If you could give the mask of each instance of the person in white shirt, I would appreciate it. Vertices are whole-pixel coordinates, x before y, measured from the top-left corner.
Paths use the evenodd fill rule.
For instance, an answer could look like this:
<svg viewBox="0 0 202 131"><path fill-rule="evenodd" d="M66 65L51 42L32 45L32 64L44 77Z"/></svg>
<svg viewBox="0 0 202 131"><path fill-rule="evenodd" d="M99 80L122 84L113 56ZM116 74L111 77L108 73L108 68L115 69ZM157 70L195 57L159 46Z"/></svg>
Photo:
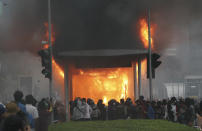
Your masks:
<svg viewBox="0 0 202 131"><path fill-rule="evenodd" d="M36 107L32 105L33 103L33 96L31 95L27 95L25 98L26 106L25 104L26 109L26 113L27 112L32 115L32 116L34 120L35 122L36 120L39 116L38 111ZM34 131L34 129L31 130Z"/></svg>
<svg viewBox="0 0 202 131"><path fill-rule="evenodd" d="M82 103L80 99L81 98L76 98L75 103L75 107L73 109L73 114L72 119L76 121L80 121L83 120L84 116L84 113L82 109Z"/></svg>
<svg viewBox="0 0 202 131"><path fill-rule="evenodd" d="M88 104L86 101L86 98L83 98L82 101L82 109L80 109L84 112L83 116L83 120L87 121L85 120L91 120L91 117L92 109Z"/></svg>

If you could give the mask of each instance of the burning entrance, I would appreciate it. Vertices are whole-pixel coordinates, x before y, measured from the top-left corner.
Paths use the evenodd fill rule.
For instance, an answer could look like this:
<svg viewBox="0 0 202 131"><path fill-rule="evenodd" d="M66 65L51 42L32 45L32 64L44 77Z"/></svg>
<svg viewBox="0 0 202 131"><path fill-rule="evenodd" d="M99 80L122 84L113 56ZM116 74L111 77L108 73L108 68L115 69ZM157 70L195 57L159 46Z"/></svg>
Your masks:
<svg viewBox="0 0 202 131"><path fill-rule="evenodd" d="M134 98L134 84L133 69L131 68L95 68L93 69L76 69L76 70L72 75L73 98L79 97L86 98L92 98L96 103L101 98L106 105L110 99L115 99L118 101L121 99L126 99L127 97Z"/></svg>
<svg viewBox="0 0 202 131"><path fill-rule="evenodd" d="M92 58L91 62L92 61L97 60L99 61L104 60L102 63L106 63L105 62L105 59L108 63L110 60L113 64L122 60L127 63L130 62L130 63L135 62L136 68L135 73L133 67L129 66L122 68L121 67L122 62L116 65L116 67L110 68L106 66L102 68L77 68L72 70L68 70L68 76L70 72L71 78L66 77L64 72L56 62L54 59L52 60L54 76L57 82L59 77L63 87L63 81L68 81L66 86L70 87L68 93L72 100L77 97L88 98L92 98L96 103L99 99L103 99L105 104L111 99L115 99L118 101L121 99L125 99L128 97L132 98L136 97L134 89L135 84L134 83L134 79L137 84L141 86L141 81L137 81L138 78L138 73L141 75L141 72L145 73L146 71L145 58L144 63L142 60L142 69L136 64L138 59L144 59L146 53L147 55L147 50L111 50L100 52L95 50L93 51L72 51L62 52L58 54L59 57L64 58L64 69L68 68L68 64L73 65L79 61L87 60ZM146 49L148 46L148 26L145 19L140 19L138 23L140 38ZM154 28L151 25L151 35L153 35ZM63 94L66 87L62 89L60 94ZM49 33L46 33L46 39L48 38L47 35ZM98 61L97 66L101 63ZM152 40L152 48L153 46L153 38ZM44 46L44 48L48 48L48 46ZM140 68L140 72L136 69ZM55 39L53 38L53 44ZM61 96L64 98L64 95ZM46 26L47 28L47 23Z"/></svg>

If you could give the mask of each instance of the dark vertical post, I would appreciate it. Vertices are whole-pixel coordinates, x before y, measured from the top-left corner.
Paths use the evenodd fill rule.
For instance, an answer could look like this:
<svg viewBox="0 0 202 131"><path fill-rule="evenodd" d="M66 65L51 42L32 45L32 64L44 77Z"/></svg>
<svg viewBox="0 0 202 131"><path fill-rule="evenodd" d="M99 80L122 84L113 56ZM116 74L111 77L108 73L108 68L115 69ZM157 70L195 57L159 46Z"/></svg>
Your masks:
<svg viewBox="0 0 202 131"><path fill-rule="evenodd" d="M179 98L179 90L180 92L179 87L179 81L178 84L178 100Z"/></svg>
<svg viewBox="0 0 202 131"><path fill-rule="evenodd" d="M51 30L52 30L51 27L52 29L51 24L51 3L50 2L52 1L48 0L48 19L49 33L49 42L50 56L51 61L50 64L51 67L50 68L51 76L52 74L53 76L52 71L52 45ZM52 95L52 76L51 77L49 80L49 96L51 99Z"/></svg>
<svg viewBox="0 0 202 131"><path fill-rule="evenodd" d="M49 43L50 57L50 70L51 76L49 80L49 97L51 100L52 96L52 92L53 82L52 84L53 80L52 82L53 78L52 63L52 56L53 58L52 53L52 40L51 36L52 32L51 25L51 0L48 0L48 23L49 37ZM54 116L53 115L53 111L51 114L51 121L53 121Z"/></svg>
<svg viewBox="0 0 202 131"><path fill-rule="evenodd" d="M70 114L69 99L69 92L70 94L69 89L69 74L68 76L69 72L69 68L67 64L65 67L65 72L64 79L65 85L64 83L65 87L65 105L66 117L66 121L70 121Z"/></svg>
<svg viewBox="0 0 202 131"><path fill-rule="evenodd" d="M150 71L149 75L150 73L149 78L149 88L150 92L149 90L150 96L150 102L153 98L153 94L152 83L152 74L151 59L151 39L150 24L150 7L148 10L148 38L149 42L148 40L149 44L148 52L149 54L149 71Z"/></svg>

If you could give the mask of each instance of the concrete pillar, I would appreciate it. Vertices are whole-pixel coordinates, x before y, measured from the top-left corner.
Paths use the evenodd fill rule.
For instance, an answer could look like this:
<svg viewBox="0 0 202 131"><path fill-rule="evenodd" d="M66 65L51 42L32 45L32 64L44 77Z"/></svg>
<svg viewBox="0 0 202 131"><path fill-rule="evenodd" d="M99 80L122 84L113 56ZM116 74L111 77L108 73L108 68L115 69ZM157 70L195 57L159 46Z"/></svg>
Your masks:
<svg viewBox="0 0 202 131"><path fill-rule="evenodd" d="M66 121L70 121L70 112L69 101L70 99L69 98L70 94L69 96L70 92L69 88L70 90L69 85L69 69L68 65L66 65L64 71L65 69L64 79L65 85L64 83L65 87L65 103L66 117Z"/></svg>
<svg viewBox="0 0 202 131"><path fill-rule="evenodd" d="M133 63L134 77L134 100L137 100L138 98L138 85L137 72L137 68L138 68L136 64L136 62Z"/></svg>
<svg viewBox="0 0 202 131"><path fill-rule="evenodd" d="M138 90L139 88L138 92L138 96L141 96L142 95L141 82L141 58L139 56L138 61Z"/></svg>

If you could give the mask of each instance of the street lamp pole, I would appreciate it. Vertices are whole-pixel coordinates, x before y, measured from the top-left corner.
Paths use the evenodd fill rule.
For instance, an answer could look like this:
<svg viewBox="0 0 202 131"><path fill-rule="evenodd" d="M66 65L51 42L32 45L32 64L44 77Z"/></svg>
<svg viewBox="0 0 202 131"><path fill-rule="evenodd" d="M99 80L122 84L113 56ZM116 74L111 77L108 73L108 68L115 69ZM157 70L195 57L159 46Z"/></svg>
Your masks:
<svg viewBox="0 0 202 131"><path fill-rule="evenodd" d="M52 98L52 75L53 77L52 68L52 56L53 58L52 51L52 37L51 39L52 33L51 18L51 0L48 0L48 23L49 37L49 43L50 57L51 60L50 65L51 78L49 80L49 97Z"/></svg>

